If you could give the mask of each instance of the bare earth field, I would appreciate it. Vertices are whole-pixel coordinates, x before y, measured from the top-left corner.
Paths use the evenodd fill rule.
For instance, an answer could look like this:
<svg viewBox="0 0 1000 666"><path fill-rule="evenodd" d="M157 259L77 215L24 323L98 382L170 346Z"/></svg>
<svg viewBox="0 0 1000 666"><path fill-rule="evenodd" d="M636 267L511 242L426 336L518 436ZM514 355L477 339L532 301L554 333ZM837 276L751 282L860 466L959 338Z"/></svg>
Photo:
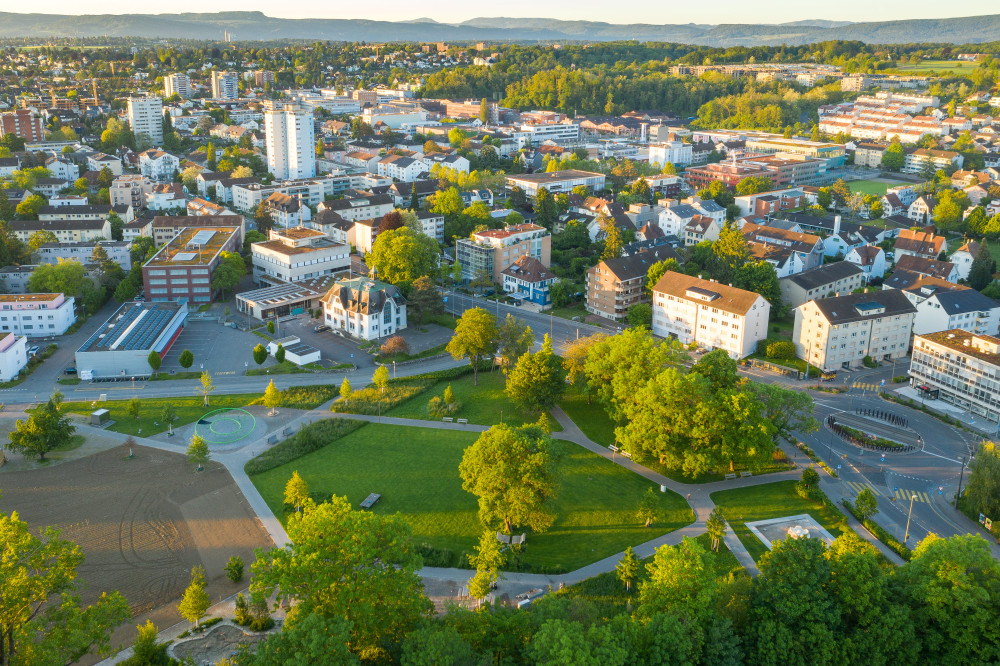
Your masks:
<svg viewBox="0 0 1000 666"><path fill-rule="evenodd" d="M0 511L15 511L34 529L52 525L61 531L61 536L79 544L87 559L77 572L86 585L82 595L85 602L93 601L104 590L119 590L133 610L133 619L115 634L115 643L129 643L136 624L150 617L161 630L181 620L175 606L188 583L192 566L205 566L209 593L214 603L244 588L247 583L231 584L224 576L224 565L231 555L240 555L246 564L247 578L256 548L273 545L227 471L218 463L209 463L202 473L195 473L184 456L139 446L131 460L120 446L61 464L24 471L0 468Z"/></svg>

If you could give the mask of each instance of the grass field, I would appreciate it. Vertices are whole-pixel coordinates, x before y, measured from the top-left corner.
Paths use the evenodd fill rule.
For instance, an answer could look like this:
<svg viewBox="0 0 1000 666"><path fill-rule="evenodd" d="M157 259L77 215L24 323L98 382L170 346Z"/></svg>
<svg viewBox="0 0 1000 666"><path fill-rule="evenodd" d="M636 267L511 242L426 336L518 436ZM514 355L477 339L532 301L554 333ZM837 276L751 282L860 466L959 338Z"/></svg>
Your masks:
<svg viewBox="0 0 1000 666"><path fill-rule="evenodd" d="M468 419L469 423L481 425L493 425L502 422L512 425L521 425L538 421L540 415L520 408L510 401L505 393L505 377L498 368L493 371L480 371L477 387L473 382L473 375L469 374L459 378L441 380L425 391L420 393L387 412L388 416L429 420L439 420L428 415L427 408L428 401L435 395L442 396L446 387L450 384L457 400L462 401L462 408L454 417ZM562 429L554 419L549 418L550 427L554 432Z"/></svg>
<svg viewBox="0 0 1000 666"><path fill-rule="evenodd" d="M553 316L567 319L571 319L574 317L580 317L581 319L589 314L582 302L579 302L568 306L557 308L553 308L549 311Z"/></svg>
<svg viewBox="0 0 1000 666"><path fill-rule="evenodd" d="M826 507L823 503L801 498L794 490L795 481L782 481L764 485L716 492L711 497L752 557L757 562L768 548L745 526L745 522L803 514L809 514L835 537L849 531L843 515Z"/></svg>
<svg viewBox="0 0 1000 666"><path fill-rule="evenodd" d="M900 71L908 73L921 73L932 72L958 74L965 75L969 75L978 67L978 63L972 62L964 62L949 60L925 60L920 63L915 65L906 65L898 67Z"/></svg>
<svg viewBox="0 0 1000 666"><path fill-rule="evenodd" d="M246 406L262 396L261 394L236 394L210 396L210 406L206 408L202 396L162 398L140 398L140 409L138 421L127 413L128 400L105 401L97 403L85 402L63 402L61 408L65 411L89 416L95 409L104 408L109 410L111 420L115 422L108 430L130 435L150 436L167 431L167 424L162 422L160 417L164 406L168 403L172 404L177 418L173 423L174 428L194 422L208 411L215 409Z"/></svg>
<svg viewBox="0 0 1000 666"><path fill-rule="evenodd" d="M475 441L477 434L386 425L369 424L328 446L285 465L252 477L254 483L276 515L284 517L283 488L294 470L300 472L317 500L333 494L345 496L355 507L371 492L383 494L373 511L399 515L412 525L415 543L453 551L456 563L463 554L471 553L481 533L475 497L463 490L458 468L464 449ZM551 505L556 516L555 525L543 534L529 534L522 560L534 570L572 570L688 524L694 517L683 498L673 493L658 494L663 519L647 530L635 518L637 503L651 483L573 444L556 440L556 450L562 454L559 465L560 479L557 494Z"/></svg>
<svg viewBox="0 0 1000 666"><path fill-rule="evenodd" d="M855 193L869 194L879 196L884 195L891 184L887 183L870 180L849 181L848 185L851 191Z"/></svg>

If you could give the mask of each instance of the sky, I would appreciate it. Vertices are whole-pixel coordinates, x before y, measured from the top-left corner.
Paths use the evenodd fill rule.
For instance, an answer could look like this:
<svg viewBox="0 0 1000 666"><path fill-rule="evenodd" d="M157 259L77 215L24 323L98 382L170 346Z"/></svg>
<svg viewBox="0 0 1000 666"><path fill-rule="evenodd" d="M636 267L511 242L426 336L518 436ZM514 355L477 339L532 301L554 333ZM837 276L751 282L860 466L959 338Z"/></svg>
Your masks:
<svg viewBox="0 0 1000 666"><path fill-rule="evenodd" d="M717 0L707 4L645 0L623 6L606 0L551 0L547 4L533 0L512 0L484 5L455 0L436 0L432 2L415 2L411 0L383 0L378 3L332 3L327 0L295 0L278 4L270 0L224 0L206 5L202 0L174 0L167 5L158 4L154 10L131 0L105 0L95 5L72 0L47 0L42 7L31 7L35 12L51 14L142 13L167 13L219 11L260 11L270 16L290 18L363 18L381 20L405 20L427 17L443 22L457 22L483 16L534 17L628 23L678 24L691 23L780 23L809 19L823 19L855 22L979 15L992 13L988 3L979 7L965 3L946 6L935 0L841 0L835 3L807 3L800 0L766 0L762 3L743 0ZM4 7L3 11L19 11L14 7Z"/></svg>

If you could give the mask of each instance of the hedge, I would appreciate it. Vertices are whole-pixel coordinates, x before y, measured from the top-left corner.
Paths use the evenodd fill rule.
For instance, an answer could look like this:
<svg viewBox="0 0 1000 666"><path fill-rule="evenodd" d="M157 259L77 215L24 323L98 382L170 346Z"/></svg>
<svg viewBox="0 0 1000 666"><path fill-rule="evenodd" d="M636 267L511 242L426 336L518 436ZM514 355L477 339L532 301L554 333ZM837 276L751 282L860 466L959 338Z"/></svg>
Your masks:
<svg viewBox="0 0 1000 666"><path fill-rule="evenodd" d="M846 498L841 500L844 507L870 531L880 541L898 555L905 561L909 561L912 557L912 551L890 534L883 528L870 518L866 519L862 519L851 502Z"/></svg>
<svg viewBox="0 0 1000 666"><path fill-rule="evenodd" d="M766 355L770 358L785 360L790 360L796 358L795 349L795 344L790 341L779 341L768 344L766 348Z"/></svg>
<svg viewBox="0 0 1000 666"><path fill-rule="evenodd" d="M341 413L371 415L385 413L413 397L426 391L442 380L457 378L472 373L472 365L463 365L458 367L390 380L384 392L373 386L352 392L350 397L333 404L332 410ZM489 368L488 363L480 366L480 370Z"/></svg>
<svg viewBox="0 0 1000 666"><path fill-rule="evenodd" d="M247 462L244 468L248 475L259 474L281 466L302 456L320 449L362 427L367 422L338 418L330 418L315 422L305 427L287 439L275 445Z"/></svg>

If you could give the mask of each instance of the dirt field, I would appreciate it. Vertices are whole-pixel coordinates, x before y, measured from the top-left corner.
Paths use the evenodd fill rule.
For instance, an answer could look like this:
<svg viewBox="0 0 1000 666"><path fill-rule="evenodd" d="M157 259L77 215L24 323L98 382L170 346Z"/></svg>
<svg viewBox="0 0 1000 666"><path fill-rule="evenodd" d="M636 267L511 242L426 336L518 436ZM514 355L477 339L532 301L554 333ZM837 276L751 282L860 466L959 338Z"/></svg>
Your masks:
<svg viewBox="0 0 1000 666"><path fill-rule="evenodd" d="M174 606L188 584L191 566L204 565L213 603L242 589L247 583L231 584L224 576L223 566L231 555L242 556L248 575L254 548L271 546L271 542L223 466L211 462L203 473L195 473L182 455L137 446L133 460L118 447L77 460L31 471L0 470L0 511L16 510L33 529L51 525L61 530L62 536L79 544L87 558L78 573L87 586L82 595L85 602L93 601L102 591L117 589L132 607L134 618L114 636L117 643L130 642L136 622L151 618L161 630L181 620Z"/></svg>

